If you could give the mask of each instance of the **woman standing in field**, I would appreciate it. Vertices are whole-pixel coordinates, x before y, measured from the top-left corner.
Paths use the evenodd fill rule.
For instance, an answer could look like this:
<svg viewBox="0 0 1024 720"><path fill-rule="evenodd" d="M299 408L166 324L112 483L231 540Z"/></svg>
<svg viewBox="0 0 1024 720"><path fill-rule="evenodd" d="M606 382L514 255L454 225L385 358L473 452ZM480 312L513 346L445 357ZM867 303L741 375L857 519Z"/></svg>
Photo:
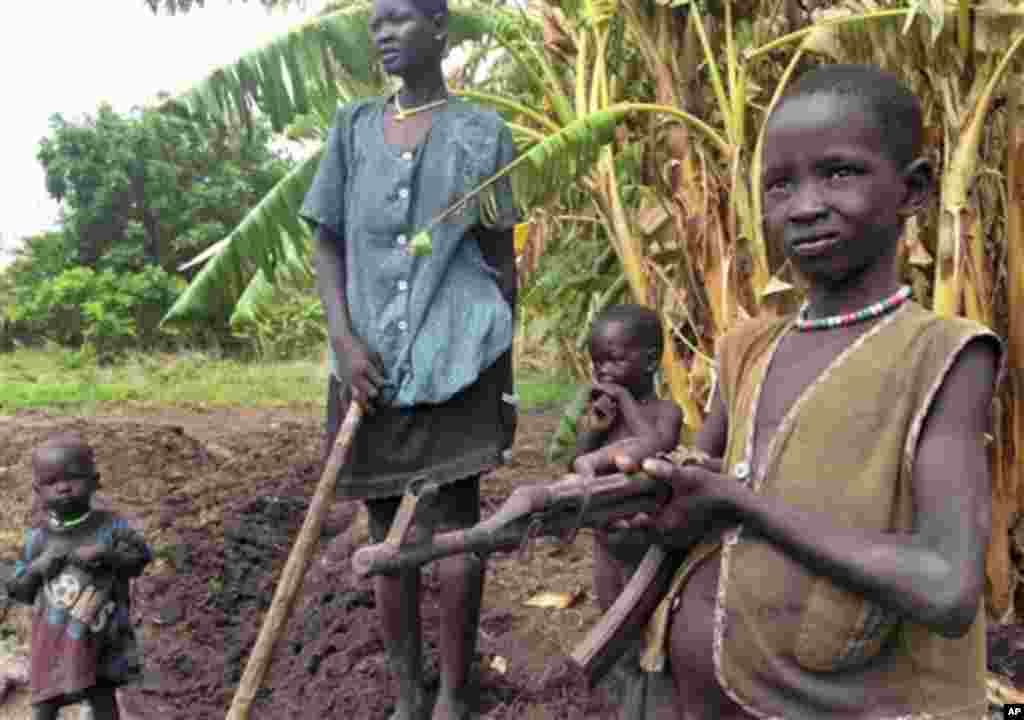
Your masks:
<svg viewBox="0 0 1024 720"><path fill-rule="evenodd" d="M492 202L474 203L432 230L432 251L423 257L411 253L411 237L434 217L515 158L511 134L499 116L448 96L441 65L447 39L448 13L445 0L376 0L369 24L385 70L403 80L401 90L390 96L354 102L338 110L319 169L300 214L316 226L317 282L327 318L332 369L328 400L328 435L335 436L348 401L360 402L368 411L337 484L339 496L365 500L374 542L383 540L409 482L439 484L441 524L452 530L478 522L480 476L498 465L515 432L511 354L516 285L512 231L517 215L508 183L498 183ZM483 560L471 554L439 562L441 592L441 684L432 719L462 719L470 713L469 672L474 655L484 574ZM391 667L398 686L395 720L427 718L430 705L423 691L419 609L419 571L376 578L375 592Z"/></svg>

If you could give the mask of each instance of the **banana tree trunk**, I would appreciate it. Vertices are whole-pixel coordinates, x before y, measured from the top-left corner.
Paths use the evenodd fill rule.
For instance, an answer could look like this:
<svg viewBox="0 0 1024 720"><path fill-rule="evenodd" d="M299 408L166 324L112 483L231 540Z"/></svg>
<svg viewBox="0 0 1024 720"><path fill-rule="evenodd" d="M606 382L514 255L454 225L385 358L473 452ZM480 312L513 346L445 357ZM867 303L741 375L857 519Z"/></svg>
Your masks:
<svg viewBox="0 0 1024 720"><path fill-rule="evenodd" d="M1012 566L1009 531L1016 519L1024 513L1024 485L1021 446L1024 429L1024 380L1021 369L1024 365L1024 121L1020 120L1024 111L1024 89L1019 81L1012 84L1009 100L1006 170L1006 290L1008 307L1006 336L1009 374L1002 398L1002 415L996 438L993 471L992 536L987 559L988 598L994 614L1005 621L1012 621L1014 614L1024 609L1014 602L1014 593L1019 570Z"/></svg>

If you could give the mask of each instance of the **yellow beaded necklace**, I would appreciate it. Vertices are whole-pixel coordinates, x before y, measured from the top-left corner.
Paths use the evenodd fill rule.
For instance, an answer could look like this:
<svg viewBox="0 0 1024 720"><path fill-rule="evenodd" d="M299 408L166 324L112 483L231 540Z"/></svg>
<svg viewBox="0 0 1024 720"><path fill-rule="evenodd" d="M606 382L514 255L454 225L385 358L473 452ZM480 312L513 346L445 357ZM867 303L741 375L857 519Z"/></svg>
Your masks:
<svg viewBox="0 0 1024 720"><path fill-rule="evenodd" d="M403 109L400 103L400 92L395 94L394 101L396 112L393 119L398 123L412 116L443 105L447 103L449 98L445 97L413 108Z"/></svg>

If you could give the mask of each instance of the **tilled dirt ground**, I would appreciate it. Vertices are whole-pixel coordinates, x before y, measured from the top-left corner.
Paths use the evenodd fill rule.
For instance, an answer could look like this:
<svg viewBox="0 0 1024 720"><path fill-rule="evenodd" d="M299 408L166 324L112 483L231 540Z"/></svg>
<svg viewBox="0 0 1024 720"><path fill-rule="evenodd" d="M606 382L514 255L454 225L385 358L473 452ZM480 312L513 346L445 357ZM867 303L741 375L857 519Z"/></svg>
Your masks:
<svg viewBox="0 0 1024 720"><path fill-rule="evenodd" d="M204 410L113 408L106 415L84 419L28 411L0 419L0 562L16 559L23 528L33 517L28 458L31 448L56 431L75 429L95 446L103 484L96 501L123 513L143 530L158 558L133 585L133 613L144 645L147 673L143 686L122 692L123 707L128 718L207 720L225 715L318 479L322 420L314 408ZM565 656L598 616L590 590L590 537L582 533L571 546L545 542L535 545L526 564L513 556L495 556L489 566L478 658L482 717L497 720L579 719L611 717L605 691L588 692ZM354 504L339 502L331 508L315 558L250 717L269 720L336 718L385 719L393 708L394 692L387 675L370 582L357 580L350 570L351 553L366 537ZM489 476L484 482L484 513L492 512L516 485L557 480L563 470L546 464L543 451L558 419L553 413L523 416L512 463ZM428 684L437 684L438 586L429 569L424 574L423 613ZM527 607L523 602L540 591L580 592L576 606L562 610ZM7 648L28 646L27 612L13 607L4 620ZM28 719L23 689L0 704L0 720Z"/></svg>
<svg viewBox="0 0 1024 720"><path fill-rule="evenodd" d="M103 416L81 419L30 411L0 418L0 571L18 557L22 530L33 517L28 457L32 447L56 431L78 430L94 445L103 477L98 502L122 513L143 530L158 558L133 585L133 617L143 642L147 670L144 684L120 693L125 720L218 720L225 715L318 479L322 420L314 407L273 410L113 407ZM572 544L537 543L525 563L514 556L495 556L489 565L478 657L482 718L497 720L599 720L613 716L605 689L589 692L565 656L599 616L590 589L590 536L582 533ZM395 692L388 678L370 583L356 579L350 570L351 554L367 537L354 504L335 503L324 525L321 541L289 623L250 715L253 720L386 719L392 710ZM558 419L550 412L522 416L512 463L489 476L484 483L484 512L492 513L517 485L558 480L563 470L545 463L544 450ZM1024 628L1008 627L990 630L990 678L1024 682ZM27 610L0 603L0 681L28 644ZM437 685L438 586L429 569L424 576L423 613L428 684ZM542 590L578 593L579 603L565 610L526 607L523 602ZM0 720L29 720L25 689L6 693L0 686ZM993 689L992 699L1017 700L1009 684Z"/></svg>

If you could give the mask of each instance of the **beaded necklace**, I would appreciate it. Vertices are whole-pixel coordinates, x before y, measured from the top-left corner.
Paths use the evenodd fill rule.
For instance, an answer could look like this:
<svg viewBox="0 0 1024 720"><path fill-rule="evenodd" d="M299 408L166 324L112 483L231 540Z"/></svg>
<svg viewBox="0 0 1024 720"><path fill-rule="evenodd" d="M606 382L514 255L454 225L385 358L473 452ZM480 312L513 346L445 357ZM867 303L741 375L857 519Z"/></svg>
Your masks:
<svg viewBox="0 0 1024 720"><path fill-rule="evenodd" d="M407 109L403 109L400 103L400 92L396 92L394 99L396 113L393 117L396 122L400 122L412 116L434 108L439 107L447 103L449 98L445 97L419 106Z"/></svg>
<svg viewBox="0 0 1024 720"><path fill-rule="evenodd" d="M92 509L88 510L77 518L65 521L60 520L56 513L50 513L49 517L49 521L52 527L57 530L63 530L78 526L85 522L92 514Z"/></svg>
<svg viewBox="0 0 1024 720"><path fill-rule="evenodd" d="M829 316L812 320L807 318L809 303L805 302L799 310L796 322L796 328L801 331L807 331L823 329L829 329L851 325L866 320L878 317L898 307L911 297L912 290L910 286L902 286L899 290L884 299L852 313Z"/></svg>

